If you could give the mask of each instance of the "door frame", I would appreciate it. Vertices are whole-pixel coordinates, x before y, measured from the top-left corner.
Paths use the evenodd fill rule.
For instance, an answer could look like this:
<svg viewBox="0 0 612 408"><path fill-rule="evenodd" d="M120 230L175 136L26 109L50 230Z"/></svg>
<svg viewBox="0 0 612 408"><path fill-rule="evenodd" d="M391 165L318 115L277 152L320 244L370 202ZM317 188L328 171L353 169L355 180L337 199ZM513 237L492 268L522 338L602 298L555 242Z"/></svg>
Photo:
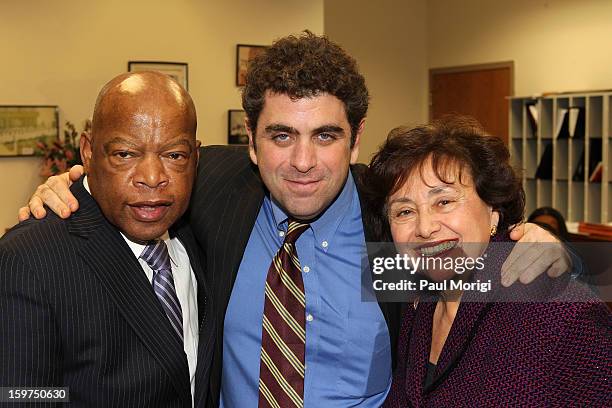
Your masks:
<svg viewBox="0 0 612 408"><path fill-rule="evenodd" d="M515 90L514 65L514 61L501 61L503 62L483 63L448 67L432 68L429 69L428 85L428 115L430 122L433 118L433 113L432 108L433 100L431 87L433 82L433 76L436 74L455 73L496 69L503 68L509 68L510 72L510 93L509 97L514 96Z"/></svg>

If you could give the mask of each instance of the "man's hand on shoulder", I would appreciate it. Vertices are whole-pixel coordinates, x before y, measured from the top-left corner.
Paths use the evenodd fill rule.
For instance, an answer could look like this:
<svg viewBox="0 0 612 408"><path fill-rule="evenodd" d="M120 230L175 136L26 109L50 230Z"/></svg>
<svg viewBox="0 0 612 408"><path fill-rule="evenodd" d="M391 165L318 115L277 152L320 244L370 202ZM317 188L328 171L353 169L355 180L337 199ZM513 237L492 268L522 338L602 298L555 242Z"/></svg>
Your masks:
<svg viewBox="0 0 612 408"><path fill-rule="evenodd" d="M20 222L27 220L33 215L35 218L40 219L46 217L46 212L45 205L55 213L62 218L67 218L78 209L79 203L70 191L70 186L81 177L84 171L82 166L76 165L71 168L70 171L56 176L51 176L45 183L38 186L35 192L30 199L28 205L19 209L18 216Z"/></svg>
<svg viewBox="0 0 612 408"><path fill-rule="evenodd" d="M527 223L516 226L510 233L510 238L518 242L502 267L502 285L511 286L518 279L522 284L527 284L546 271L549 277L558 277L572 269L571 259L564 244L549 231L533 223Z"/></svg>

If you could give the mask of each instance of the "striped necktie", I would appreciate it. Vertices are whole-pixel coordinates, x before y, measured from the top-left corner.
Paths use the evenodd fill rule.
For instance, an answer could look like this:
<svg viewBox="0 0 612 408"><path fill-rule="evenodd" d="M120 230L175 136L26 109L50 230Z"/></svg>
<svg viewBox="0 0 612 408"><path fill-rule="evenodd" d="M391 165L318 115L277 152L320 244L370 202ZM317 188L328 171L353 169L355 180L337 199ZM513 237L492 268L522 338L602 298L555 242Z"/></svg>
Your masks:
<svg viewBox="0 0 612 408"><path fill-rule="evenodd" d="M159 240L147 245L140 256L150 267L153 271L153 276L152 283L154 291L172 326L183 343L183 327L182 310L176 293L169 256L166 244L163 240Z"/></svg>
<svg viewBox="0 0 612 408"><path fill-rule="evenodd" d="M303 407L305 364L305 298L303 281L295 243L300 235L310 226L290 220L283 244L274 257L268 272L265 288L265 296L260 364L259 395L259 407L285 408L296 407Z"/></svg>

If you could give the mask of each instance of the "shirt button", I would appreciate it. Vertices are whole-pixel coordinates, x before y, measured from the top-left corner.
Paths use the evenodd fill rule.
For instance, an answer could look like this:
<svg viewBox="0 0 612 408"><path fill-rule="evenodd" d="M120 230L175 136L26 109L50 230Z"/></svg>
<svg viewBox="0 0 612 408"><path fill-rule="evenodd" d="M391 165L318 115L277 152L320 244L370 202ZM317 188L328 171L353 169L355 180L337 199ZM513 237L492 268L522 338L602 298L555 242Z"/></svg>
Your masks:
<svg viewBox="0 0 612 408"><path fill-rule="evenodd" d="M306 320L309 322L313 321L313 316L310 314L309 313L306 317Z"/></svg>
<svg viewBox="0 0 612 408"><path fill-rule="evenodd" d="M307 266L304 266L303 268L303 272L308 273L310 270L311 269Z"/></svg>
<svg viewBox="0 0 612 408"><path fill-rule="evenodd" d="M279 231L279 235L280 237L284 237L285 233L284 231Z"/></svg>
<svg viewBox="0 0 612 408"><path fill-rule="evenodd" d="M327 241L323 241L321 245L322 245L323 248L327 248L328 247L328 243Z"/></svg>

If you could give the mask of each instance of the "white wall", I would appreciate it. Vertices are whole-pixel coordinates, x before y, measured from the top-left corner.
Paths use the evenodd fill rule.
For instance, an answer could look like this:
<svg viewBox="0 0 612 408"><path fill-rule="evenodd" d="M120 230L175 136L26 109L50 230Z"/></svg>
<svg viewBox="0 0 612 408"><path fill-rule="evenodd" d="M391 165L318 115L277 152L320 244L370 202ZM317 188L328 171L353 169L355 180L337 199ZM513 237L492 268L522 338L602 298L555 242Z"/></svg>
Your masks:
<svg viewBox="0 0 612 408"><path fill-rule="evenodd" d="M371 104L366 123L366 129L361 145L360 162L369 162L371 156L385 139L390 129L400 125L421 123L427 119L426 100L427 88L426 12L426 2L422 0L381 0L377 1L355 0L326 0L325 5L325 34L340 44L356 59L363 74L371 94Z"/></svg>
<svg viewBox="0 0 612 408"><path fill-rule="evenodd" d="M515 60L515 95L528 95L552 91L564 91L612 88L612 1L606 0L460 0L430 0L428 4L427 23L428 58L429 68L511 60Z"/></svg>
<svg viewBox="0 0 612 408"><path fill-rule="evenodd" d="M235 85L235 47L237 43L269 44L275 39L307 28L316 33L323 33L323 0L260 0L256 1L242 0L178 0L173 2L100 0L92 1L63 0L57 1L27 0L23 1L3 1L0 7L0 104L51 104L60 106L60 123L70 120L80 126L91 114L96 95L103 84L114 76L127 70L128 60L180 61L189 63L189 88L197 107L199 123L198 138L206 144L225 144L227 132L227 110L241 108L239 89ZM38 158L0 158L0 190L3 196L0 202L0 234L16 222L16 210L23 205L38 182Z"/></svg>

